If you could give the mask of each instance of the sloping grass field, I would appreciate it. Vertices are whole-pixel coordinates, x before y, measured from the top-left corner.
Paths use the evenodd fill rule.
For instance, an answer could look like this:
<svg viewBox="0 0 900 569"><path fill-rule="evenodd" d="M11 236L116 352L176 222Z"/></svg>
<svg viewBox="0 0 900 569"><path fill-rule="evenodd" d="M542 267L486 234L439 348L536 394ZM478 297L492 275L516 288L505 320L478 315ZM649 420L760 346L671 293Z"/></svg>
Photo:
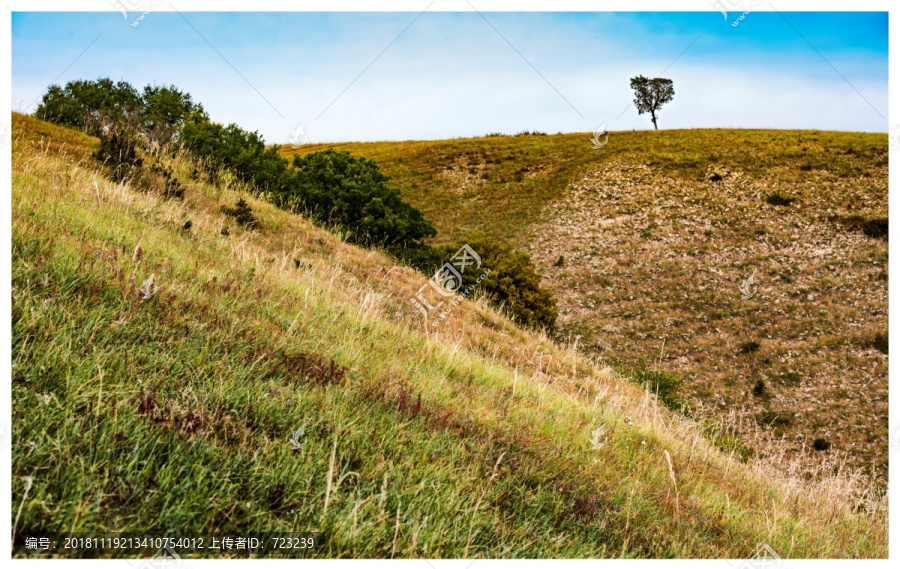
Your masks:
<svg viewBox="0 0 900 569"><path fill-rule="evenodd" d="M302 218L245 195L260 225L248 231L220 211L235 202L244 188L227 179L215 186L191 176L193 165L183 156L167 160L187 187L183 200L164 198L161 192L111 182L89 156L97 140L21 115L13 115L12 272L13 530L15 534L92 531L251 532L321 532L313 557L750 557L765 543L784 557L887 557L886 497L856 494L853 478L824 472L812 479L787 476L755 458L739 462L722 437L657 403L656 397L570 346L518 328L480 299L463 301L435 332L408 303L427 277L394 264L380 252L354 247ZM305 436L298 450L290 438L301 425ZM138 291L152 274L153 296Z"/></svg>
<svg viewBox="0 0 900 569"><path fill-rule="evenodd" d="M559 302L558 339L576 346L581 354L624 373L640 376L648 371L680 388L674 396L692 416L719 424L742 439L742 455L762 458L788 472L815 478L823 470L840 469L860 478L863 486L882 493L887 483L888 430L887 281L888 137L884 134L810 131L700 129L609 133L607 144L595 150L588 134L495 136L435 141L351 143L280 148L285 155L335 147L375 159L411 203L423 210L439 230L435 242L457 240L474 228L514 242L529 252ZM746 298L740 287L752 276L754 280Z"/></svg>

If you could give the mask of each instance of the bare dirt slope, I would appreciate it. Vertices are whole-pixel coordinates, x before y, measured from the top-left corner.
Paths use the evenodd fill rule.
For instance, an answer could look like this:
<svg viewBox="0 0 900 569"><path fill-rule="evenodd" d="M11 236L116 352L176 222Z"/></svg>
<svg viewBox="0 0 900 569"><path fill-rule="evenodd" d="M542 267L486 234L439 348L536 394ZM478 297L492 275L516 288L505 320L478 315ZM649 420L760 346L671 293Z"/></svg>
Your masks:
<svg viewBox="0 0 900 569"><path fill-rule="evenodd" d="M779 457L799 458L812 470L826 454L841 455L848 465L883 480L887 471L888 356L878 350L888 320L887 241L840 222L850 207L865 220L887 214L887 191L879 192L853 178L827 179L828 175L811 170L805 180L779 184L777 170L756 178L738 170L710 167L704 181L677 179L634 160L614 160L575 179L563 197L548 205L548 221L533 228L528 248L560 302L559 326L564 336L576 337L582 350L618 367L655 369L684 378L683 395L695 415L731 424L747 442L747 451ZM753 275L753 283L741 287Z"/></svg>

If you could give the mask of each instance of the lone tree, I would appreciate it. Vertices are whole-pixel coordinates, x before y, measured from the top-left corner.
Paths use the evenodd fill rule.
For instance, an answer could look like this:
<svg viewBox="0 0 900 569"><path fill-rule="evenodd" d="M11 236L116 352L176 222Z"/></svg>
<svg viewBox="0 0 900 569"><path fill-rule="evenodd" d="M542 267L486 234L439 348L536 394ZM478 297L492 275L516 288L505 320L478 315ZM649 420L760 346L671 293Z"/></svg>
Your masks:
<svg viewBox="0 0 900 569"><path fill-rule="evenodd" d="M643 76L638 76L631 79L631 87L635 93L634 103L638 111L639 115L649 112L656 131L658 129L656 112L666 103L670 102L674 96L674 89L672 79L658 78L649 79Z"/></svg>

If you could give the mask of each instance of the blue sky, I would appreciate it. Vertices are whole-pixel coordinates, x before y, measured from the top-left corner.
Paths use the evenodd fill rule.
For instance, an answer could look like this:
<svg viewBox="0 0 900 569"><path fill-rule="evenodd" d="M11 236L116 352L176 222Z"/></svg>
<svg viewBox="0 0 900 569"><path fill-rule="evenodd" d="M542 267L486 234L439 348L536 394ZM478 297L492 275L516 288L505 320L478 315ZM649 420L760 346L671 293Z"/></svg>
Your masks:
<svg viewBox="0 0 900 569"><path fill-rule="evenodd" d="M653 128L647 115L639 116L631 104L630 77L639 74L672 78L677 96L661 113L660 128L796 128L888 132L888 17L886 13L789 13L753 12L732 27L739 14L712 12L683 13L483 13L466 12L385 13L190 13L152 12L133 27L140 13L64 13L14 13L12 17L12 109L32 113L37 99L52 81L105 77L127 81L139 88L148 83L174 84L202 103L213 120L259 131L269 143L284 143L301 122L310 141L431 139L537 130L549 132L588 132L604 123L610 131ZM392 45L351 85L354 80L393 41Z"/></svg>

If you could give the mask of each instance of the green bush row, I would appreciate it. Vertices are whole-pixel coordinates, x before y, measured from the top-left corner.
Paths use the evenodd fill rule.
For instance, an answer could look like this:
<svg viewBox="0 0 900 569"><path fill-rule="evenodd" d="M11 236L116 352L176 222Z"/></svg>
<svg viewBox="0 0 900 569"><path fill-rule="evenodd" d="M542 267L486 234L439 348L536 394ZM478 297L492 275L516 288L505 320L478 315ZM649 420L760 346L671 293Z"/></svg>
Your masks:
<svg viewBox="0 0 900 569"><path fill-rule="evenodd" d="M152 144L173 143L172 151L180 148L202 158L202 167L213 180L224 169L279 207L307 215L319 224L341 227L350 243L381 247L399 259L430 275L453 255L463 243L433 248L424 242L438 233L420 210L405 201L374 161L342 151L329 150L294 156L291 164L280 155L278 146L268 147L259 133L247 131L234 124L226 126L211 121L201 105L193 102L190 96L171 86L146 86L141 94L127 82L100 79L93 81L73 80L64 87L50 86L35 114L38 118L84 130L101 138L100 150L94 155L109 167L117 179L122 180L130 170L141 169L140 150ZM480 285L495 305L502 306L517 322L526 326L552 329L557 316L556 303L550 290L540 287L541 278L528 255L482 233L474 233L465 241L482 257L484 266L493 271Z"/></svg>

